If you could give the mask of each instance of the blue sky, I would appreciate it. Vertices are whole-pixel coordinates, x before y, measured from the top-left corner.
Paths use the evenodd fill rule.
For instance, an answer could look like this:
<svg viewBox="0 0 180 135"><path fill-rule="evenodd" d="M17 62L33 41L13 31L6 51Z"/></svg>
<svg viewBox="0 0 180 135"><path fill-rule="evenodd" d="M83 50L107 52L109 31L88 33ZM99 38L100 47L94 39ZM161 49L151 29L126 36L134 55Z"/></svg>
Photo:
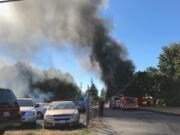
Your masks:
<svg viewBox="0 0 180 135"><path fill-rule="evenodd" d="M158 62L158 57L162 50L162 47L174 42L180 42L180 1L178 0L117 0L110 0L108 6L102 10L102 16L106 17L113 20L114 25L114 29L111 31L114 38L123 43L128 50L129 58L132 59L136 67L136 71L140 70L144 70L150 66L157 66ZM74 52L71 48L65 48L59 51L51 48L46 48L43 52L47 54L44 60L38 61L42 67L55 67L59 68L63 71L68 72L73 75L75 81L79 86L82 81L83 90L85 90L92 77L99 90L103 87L103 83L100 80L100 76L94 73L89 72L81 67ZM49 63L53 63L50 66Z"/></svg>
<svg viewBox="0 0 180 135"><path fill-rule="evenodd" d="M156 66L158 63L158 57L162 50L162 46L165 46L173 42L180 42L180 7L179 9L180 1L178 0L121 0L110 0L108 8L104 10L103 15L107 17L112 18L115 24L115 28L112 32L115 38L122 42L127 48L129 53L129 58L133 60L136 66L136 70L143 70L150 66Z"/></svg>

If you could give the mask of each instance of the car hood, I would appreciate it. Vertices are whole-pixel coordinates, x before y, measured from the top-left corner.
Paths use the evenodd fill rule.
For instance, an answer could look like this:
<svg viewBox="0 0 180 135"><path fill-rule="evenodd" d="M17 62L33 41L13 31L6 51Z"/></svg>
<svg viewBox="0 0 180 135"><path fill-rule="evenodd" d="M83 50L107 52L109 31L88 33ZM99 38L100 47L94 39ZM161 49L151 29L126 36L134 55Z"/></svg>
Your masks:
<svg viewBox="0 0 180 135"><path fill-rule="evenodd" d="M20 107L20 111L33 111L34 109L34 107Z"/></svg>
<svg viewBox="0 0 180 135"><path fill-rule="evenodd" d="M63 115L70 114L74 114L78 113L77 109L60 109L62 110L58 109L56 110L48 110L46 111L46 115Z"/></svg>

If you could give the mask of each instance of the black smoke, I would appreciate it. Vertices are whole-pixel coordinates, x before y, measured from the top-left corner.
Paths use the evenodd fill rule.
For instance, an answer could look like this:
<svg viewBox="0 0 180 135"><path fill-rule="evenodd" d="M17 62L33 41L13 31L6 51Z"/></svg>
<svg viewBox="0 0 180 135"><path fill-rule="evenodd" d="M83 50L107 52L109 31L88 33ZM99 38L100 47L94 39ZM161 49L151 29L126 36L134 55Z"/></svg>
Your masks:
<svg viewBox="0 0 180 135"><path fill-rule="evenodd" d="M87 49L91 55L90 58L93 65L98 65L101 73L101 78L104 82L106 86L107 90L107 96L109 97L113 95L120 94L126 87L133 71L134 67L131 61L127 59L127 53L123 46L110 36L109 27L105 20L100 14L102 8L105 0L25 0L21 2L12 3L7 5L0 5L4 9L8 11L6 14L0 12L0 53L4 51L9 59L9 57L16 61L21 60L21 59L25 61L27 60L33 63L33 59L35 55L42 49L47 46L53 47L59 49L64 45L68 46L72 46L78 50L78 53L84 53L83 49ZM43 44L47 42L50 44Z"/></svg>
<svg viewBox="0 0 180 135"><path fill-rule="evenodd" d="M121 94L128 84L128 83L132 76L132 74L134 71L134 67L132 62L126 58L126 51L122 45L112 38L109 34L109 32L104 23L100 21L97 21L99 22L95 25L95 29L94 36L92 54L91 56L92 62L94 61L98 62L102 73L101 78L104 82L106 84L107 90L107 97L110 97L116 95Z"/></svg>

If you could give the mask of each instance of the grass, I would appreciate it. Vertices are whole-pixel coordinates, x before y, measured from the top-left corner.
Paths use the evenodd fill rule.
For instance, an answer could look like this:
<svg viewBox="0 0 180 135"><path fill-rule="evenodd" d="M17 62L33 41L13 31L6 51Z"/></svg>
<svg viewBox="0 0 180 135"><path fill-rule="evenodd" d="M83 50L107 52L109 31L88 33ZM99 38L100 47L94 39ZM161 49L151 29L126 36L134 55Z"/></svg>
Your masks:
<svg viewBox="0 0 180 135"><path fill-rule="evenodd" d="M32 129L25 127L15 129L11 129L7 131L6 131L4 135L91 135L91 134L90 130L83 125L78 126L80 127L74 127L62 128L58 128L46 129L40 128Z"/></svg>
<svg viewBox="0 0 180 135"><path fill-rule="evenodd" d="M82 129L80 130L65 131L57 130L40 130L34 131L30 130L14 131L9 131L5 132L5 135L91 135L91 132L87 129Z"/></svg>
<svg viewBox="0 0 180 135"><path fill-rule="evenodd" d="M26 128L26 127L11 129L7 131L6 131L4 135L95 135L93 131L93 128L96 127L102 127L99 125L101 125L97 116L97 110L93 110L94 113L93 114L92 119L88 128L85 128L87 127L83 124L80 124L80 126L76 128L55 129L43 129L42 122L43 121L38 122L37 128L35 129ZM81 119L85 119L85 115L81 116L83 118Z"/></svg>

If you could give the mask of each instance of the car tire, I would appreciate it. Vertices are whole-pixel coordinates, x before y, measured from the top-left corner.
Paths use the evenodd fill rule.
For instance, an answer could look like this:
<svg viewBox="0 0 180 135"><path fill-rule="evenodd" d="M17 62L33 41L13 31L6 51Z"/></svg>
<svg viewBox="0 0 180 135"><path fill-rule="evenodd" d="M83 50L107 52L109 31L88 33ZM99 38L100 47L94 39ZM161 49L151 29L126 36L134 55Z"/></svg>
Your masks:
<svg viewBox="0 0 180 135"><path fill-rule="evenodd" d="M37 119L42 119L43 118L43 114L41 112L37 112Z"/></svg>

